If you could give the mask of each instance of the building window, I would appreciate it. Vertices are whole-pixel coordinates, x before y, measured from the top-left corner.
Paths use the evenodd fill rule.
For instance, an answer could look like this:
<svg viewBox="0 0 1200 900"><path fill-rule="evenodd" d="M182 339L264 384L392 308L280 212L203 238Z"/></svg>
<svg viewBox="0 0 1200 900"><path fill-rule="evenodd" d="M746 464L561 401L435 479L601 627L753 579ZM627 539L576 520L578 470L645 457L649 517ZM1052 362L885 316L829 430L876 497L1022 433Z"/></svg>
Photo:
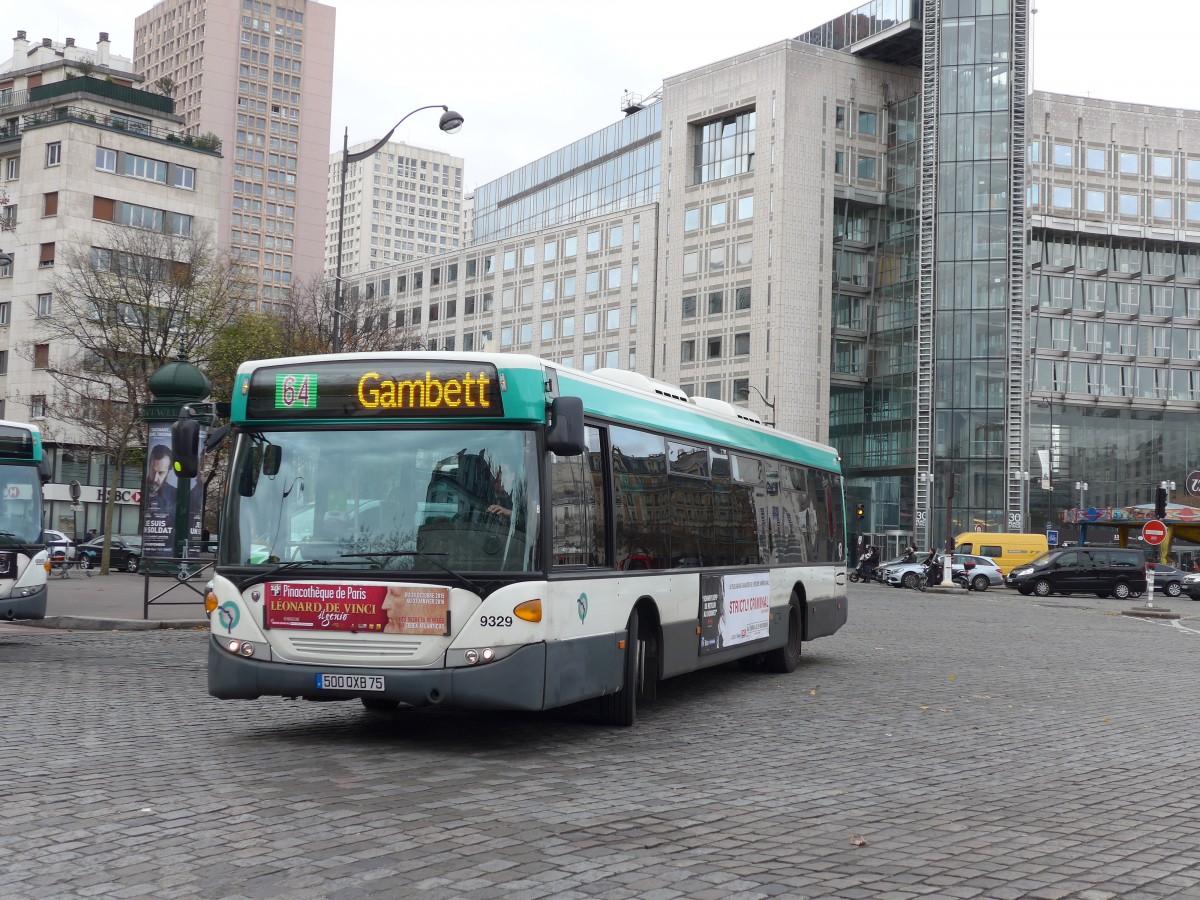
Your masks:
<svg viewBox="0 0 1200 900"><path fill-rule="evenodd" d="M846 107L842 105L837 105L835 108L835 128L841 130L845 128L846 111Z"/></svg>
<svg viewBox="0 0 1200 900"><path fill-rule="evenodd" d="M563 254L564 258L574 258L577 254L577 237L573 236L564 238L563 246Z"/></svg>
<svg viewBox="0 0 1200 900"><path fill-rule="evenodd" d="M724 245L709 248L709 254L708 267L709 271L718 271L725 268L725 261L726 254Z"/></svg>
<svg viewBox="0 0 1200 900"><path fill-rule="evenodd" d="M1200 181L1200 160L1194 159L1188 159L1185 163L1185 172L1187 180L1192 181Z"/></svg>
<svg viewBox="0 0 1200 900"><path fill-rule="evenodd" d="M46 318L51 316L52 312L52 294L47 293L37 295L37 314L39 318Z"/></svg>
<svg viewBox="0 0 1200 900"><path fill-rule="evenodd" d="M173 170L173 186L187 190L194 190L195 174L195 169L184 166L176 165Z"/></svg>
<svg viewBox="0 0 1200 900"><path fill-rule="evenodd" d="M753 254L752 242L746 241L736 244L736 266L743 266L752 264Z"/></svg>
<svg viewBox="0 0 1200 900"><path fill-rule="evenodd" d="M1107 168L1107 154L1105 150L1101 149L1090 148L1086 150L1086 165L1089 170L1104 172Z"/></svg>
<svg viewBox="0 0 1200 900"><path fill-rule="evenodd" d="M599 312L591 312L585 314L584 327L584 334L592 334L597 332L599 328Z"/></svg>
<svg viewBox="0 0 1200 900"><path fill-rule="evenodd" d="M735 289L735 310L746 310L751 308L751 290L750 286L742 286Z"/></svg>
<svg viewBox="0 0 1200 900"><path fill-rule="evenodd" d="M600 287L600 274L597 270L585 273L585 292L590 293L598 292Z"/></svg>
<svg viewBox="0 0 1200 900"><path fill-rule="evenodd" d="M712 203L709 208L709 226L712 227L723 225L727 223L727 205L725 201Z"/></svg>
<svg viewBox="0 0 1200 900"><path fill-rule="evenodd" d="M138 156L127 152L124 156L123 173L127 176L167 184L168 166L166 162Z"/></svg>
<svg viewBox="0 0 1200 900"><path fill-rule="evenodd" d="M534 264L535 250L535 246L532 245L522 248L522 267L529 267Z"/></svg>
<svg viewBox="0 0 1200 900"><path fill-rule="evenodd" d="M621 288L621 269L618 265L607 270L607 286L609 290Z"/></svg>
<svg viewBox="0 0 1200 900"><path fill-rule="evenodd" d="M700 207L695 207L685 210L684 217L684 229L685 233L693 232L699 229L700 221Z"/></svg>
<svg viewBox="0 0 1200 900"><path fill-rule="evenodd" d="M33 369L48 369L50 365L49 358L49 353L50 347L48 343L34 344Z"/></svg>
<svg viewBox="0 0 1200 900"><path fill-rule="evenodd" d="M717 315L723 313L723 291L715 291L708 294L708 315Z"/></svg>
<svg viewBox="0 0 1200 900"><path fill-rule="evenodd" d="M529 344L532 340L532 323L524 323L520 325L519 338L521 344Z"/></svg>
<svg viewBox="0 0 1200 900"><path fill-rule="evenodd" d="M857 130L859 134L870 135L876 135L878 128L878 118L877 114L872 112L860 111L858 114L858 126Z"/></svg>
<svg viewBox="0 0 1200 900"><path fill-rule="evenodd" d="M753 195L743 196L737 199L737 221L746 221L752 219L754 206L754 199Z"/></svg>
<svg viewBox="0 0 1200 900"><path fill-rule="evenodd" d="M1100 212L1105 212L1105 192L1099 191L1087 190L1085 193L1085 206L1087 211Z"/></svg>
<svg viewBox="0 0 1200 900"><path fill-rule="evenodd" d="M1061 209L1073 209L1073 189L1065 186L1054 186L1052 193L1052 204L1054 208Z"/></svg>
<svg viewBox="0 0 1200 900"><path fill-rule="evenodd" d="M574 328L574 316L566 316L561 320L560 327L560 337L564 338L573 337L575 333Z"/></svg>
<svg viewBox="0 0 1200 900"><path fill-rule="evenodd" d="M707 349L706 354L708 359L715 359L721 357L722 339L719 335L707 338Z"/></svg>
<svg viewBox="0 0 1200 900"><path fill-rule="evenodd" d="M681 310L683 319L688 319L695 318L697 314L697 299L695 295L691 295L682 297L682 305Z"/></svg>
<svg viewBox="0 0 1200 900"><path fill-rule="evenodd" d="M504 252L503 263L503 271L513 271L516 267L516 250L508 250Z"/></svg>
<svg viewBox="0 0 1200 900"><path fill-rule="evenodd" d="M6 326L10 324L11 318L11 301L0 302L0 326Z"/></svg>
<svg viewBox="0 0 1200 900"><path fill-rule="evenodd" d="M20 156L13 156L6 159L6 180L16 180L19 178L20 166Z"/></svg>
<svg viewBox="0 0 1200 900"><path fill-rule="evenodd" d="M606 330L615 330L619 329L620 323L620 310L616 308L606 311Z"/></svg>
<svg viewBox="0 0 1200 900"><path fill-rule="evenodd" d="M834 170L835 174L844 174L845 170L845 151L837 150L834 155Z"/></svg>
<svg viewBox="0 0 1200 900"><path fill-rule="evenodd" d="M1157 218L1163 218L1168 219L1173 216L1173 205L1171 197L1154 197L1152 200L1152 215Z"/></svg>
<svg viewBox="0 0 1200 900"><path fill-rule="evenodd" d="M1173 159L1170 157L1156 155L1152 157L1152 173L1155 178L1169 178L1173 177Z"/></svg>
<svg viewBox="0 0 1200 900"><path fill-rule="evenodd" d="M859 156L857 162L857 177L866 180L875 180L877 161L875 157L867 156Z"/></svg>
<svg viewBox="0 0 1200 900"><path fill-rule="evenodd" d="M694 339L681 341L681 354L680 359L681 363L695 362L695 351L696 343Z"/></svg>
<svg viewBox="0 0 1200 900"><path fill-rule="evenodd" d="M756 112L752 109L741 113L721 117L695 127L694 154L694 183L705 183L718 179L754 171Z"/></svg>
<svg viewBox="0 0 1200 900"><path fill-rule="evenodd" d="M556 255L557 245L555 241L547 241L543 247L543 261L547 263L555 261Z"/></svg>
<svg viewBox="0 0 1200 900"><path fill-rule="evenodd" d="M623 229L621 225L611 226L609 233L609 249L620 248L623 244Z"/></svg>
<svg viewBox="0 0 1200 900"><path fill-rule="evenodd" d="M1139 211L1138 196L1130 194L1119 194L1119 214L1125 216L1137 216Z"/></svg>
<svg viewBox="0 0 1200 900"><path fill-rule="evenodd" d="M39 267L47 268L53 266L55 261L55 242L40 244Z"/></svg>
<svg viewBox="0 0 1200 900"><path fill-rule="evenodd" d="M8 370L8 363L9 351L0 351L0 375L7 374Z"/></svg>
<svg viewBox="0 0 1200 900"><path fill-rule="evenodd" d="M552 279L543 280L542 302L550 302L556 300L556 281Z"/></svg>
<svg viewBox="0 0 1200 900"><path fill-rule="evenodd" d="M698 270L698 260L699 256L697 251L683 253L683 267L682 272L684 276L697 274Z"/></svg>
<svg viewBox="0 0 1200 900"><path fill-rule="evenodd" d="M1052 150L1053 165L1070 168L1073 164L1073 150L1070 145L1054 144Z"/></svg>
<svg viewBox="0 0 1200 900"><path fill-rule="evenodd" d="M734 334L734 347L733 354L736 356L745 356L750 354L750 334L747 332Z"/></svg>
<svg viewBox="0 0 1200 900"><path fill-rule="evenodd" d="M46 399L45 395L32 395L30 398L30 413L33 418L38 419L44 418L46 413Z"/></svg>
<svg viewBox="0 0 1200 900"><path fill-rule="evenodd" d="M721 399L721 381L707 381L704 386L704 396L711 399Z"/></svg>
<svg viewBox="0 0 1200 900"><path fill-rule="evenodd" d="M45 164L47 167L58 166L61 162L61 142L53 142L46 145L46 151Z"/></svg>
<svg viewBox="0 0 1200 900"><path fill-rule="evenodd" d="M1120 174L1129 174L1134 175L1139 174L1139 156L1137 153L1123 152L1118 153L1118 166Z"/></svg>
<svg viewBox="0 0 1200 900"><path fill-rule="evenodd" d="M48 217L57 215L58 199L58 191L48 192L43 195L43 216Z"/></svg>
<svg viewBox="0 0 1200 900"><path fill-rule="evenodd" d="M541 324L540 336L542 341L551 341L554 337L554 319L546 319Z"/></svg>
<svg viewBox="0 0 1200 900"><path fill-rule="evenodd" d="M601 248L601 233L598 231L589 231L586 236L586 253L592 253L598 252Z"/></svg>

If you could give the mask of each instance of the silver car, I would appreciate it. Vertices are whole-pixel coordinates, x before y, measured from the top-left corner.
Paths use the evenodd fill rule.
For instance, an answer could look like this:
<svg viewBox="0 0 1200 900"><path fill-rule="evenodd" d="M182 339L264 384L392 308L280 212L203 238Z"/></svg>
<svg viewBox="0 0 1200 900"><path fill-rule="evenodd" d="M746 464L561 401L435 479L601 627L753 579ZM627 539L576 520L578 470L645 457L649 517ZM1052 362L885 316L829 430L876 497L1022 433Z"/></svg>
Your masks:
<svg viewBox="0 0 1200 900"><path fill-rule="evenodd" d="M989 557L965 554L953 554L952 569L954 574L960 573L966 568L970 568L970 585L973 590L982 591L989 587L1003 585L1003 576L994 560ZM922 569L921 563L909 563L889 564L884 573L885 580L890 584L897 587L915 588Z"/></svg>

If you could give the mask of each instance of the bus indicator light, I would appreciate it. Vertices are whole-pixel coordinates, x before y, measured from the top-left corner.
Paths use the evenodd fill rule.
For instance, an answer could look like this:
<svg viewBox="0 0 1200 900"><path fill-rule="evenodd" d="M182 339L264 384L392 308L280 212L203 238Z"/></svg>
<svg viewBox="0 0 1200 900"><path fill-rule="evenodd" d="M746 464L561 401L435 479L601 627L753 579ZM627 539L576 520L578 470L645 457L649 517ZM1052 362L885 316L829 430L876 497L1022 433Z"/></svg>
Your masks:
<svg viewBox="0 0 1200 900"><path fill-rule="evenodd" d="M542 607L540 599L532 599L521 603L516 606L513 611L517 617L530 622L540 622L542 619Z"/></svg>

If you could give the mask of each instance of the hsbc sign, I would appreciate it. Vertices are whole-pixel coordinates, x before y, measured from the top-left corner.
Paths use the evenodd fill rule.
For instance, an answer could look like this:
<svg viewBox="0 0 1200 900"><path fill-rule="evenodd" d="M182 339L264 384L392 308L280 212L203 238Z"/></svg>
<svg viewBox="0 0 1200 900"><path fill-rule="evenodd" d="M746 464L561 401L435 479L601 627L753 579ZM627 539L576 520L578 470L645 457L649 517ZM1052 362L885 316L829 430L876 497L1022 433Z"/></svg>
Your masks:
<svg viewBox="0 0 1200 900"><path fill-rule="evenodd" d="M140 504L142 493L141 489L110 489L108 493L115 494L117 503ZM94 493L93 502L104 503L106 499L105 491L101 488L95 488Z"/></svg>

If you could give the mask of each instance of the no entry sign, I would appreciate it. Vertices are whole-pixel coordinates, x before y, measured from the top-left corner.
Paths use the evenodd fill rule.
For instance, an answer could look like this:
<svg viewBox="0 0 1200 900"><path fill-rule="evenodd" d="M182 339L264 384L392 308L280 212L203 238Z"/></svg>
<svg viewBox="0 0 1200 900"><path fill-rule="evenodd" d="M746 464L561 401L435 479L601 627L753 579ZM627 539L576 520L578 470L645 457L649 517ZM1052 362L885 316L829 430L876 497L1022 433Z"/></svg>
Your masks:
<svg viewBox="0 0 1200 900"><path fill-rule="evenodd" d="M1145 542L1152 545L1159 545L1166 539L1166 527L1161 521L1149 521L1144 526L1142 530L1142 537Z"/></svg>

